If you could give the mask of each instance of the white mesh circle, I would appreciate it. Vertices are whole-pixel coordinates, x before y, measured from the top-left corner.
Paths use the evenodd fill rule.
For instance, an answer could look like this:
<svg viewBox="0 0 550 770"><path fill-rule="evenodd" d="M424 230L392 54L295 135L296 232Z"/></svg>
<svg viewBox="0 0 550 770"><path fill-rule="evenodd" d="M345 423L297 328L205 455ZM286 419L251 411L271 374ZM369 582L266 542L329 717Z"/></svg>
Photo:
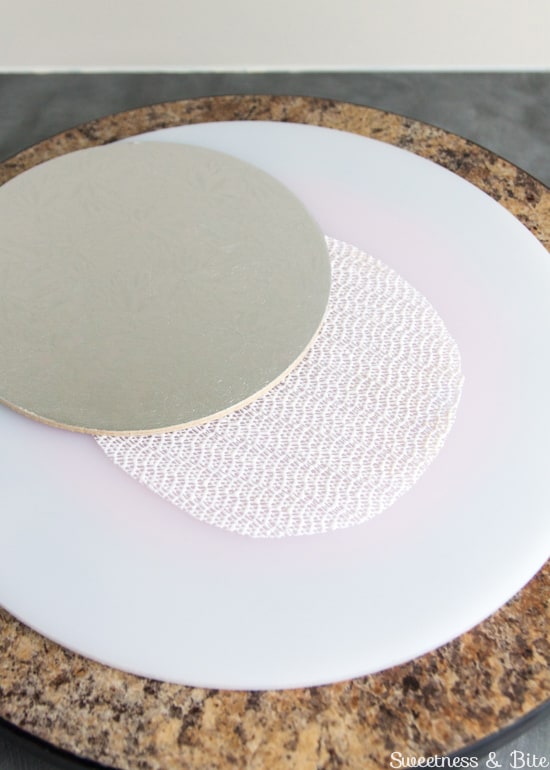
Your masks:
<svg viewBox="0 0 550 770"><path fill-rule="evenodd" d="M327 237L332 266L332 286L327 316L319 336L302 363L277 387L253 403L214 422L174 432L147 436L97 436L96 441L106 454L128 474L194 517L223 529L253 537L275 537L321 533L356 525L384 511L416 482L440 450L454 422L463 380L458 349L432 305L393 270L352 246Z"/></svg>

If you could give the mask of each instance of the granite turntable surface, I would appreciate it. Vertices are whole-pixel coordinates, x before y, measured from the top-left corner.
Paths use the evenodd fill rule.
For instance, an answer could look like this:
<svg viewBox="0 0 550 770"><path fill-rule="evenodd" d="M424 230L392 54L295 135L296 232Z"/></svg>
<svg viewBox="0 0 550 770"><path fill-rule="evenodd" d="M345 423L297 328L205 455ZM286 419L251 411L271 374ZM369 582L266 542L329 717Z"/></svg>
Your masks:
<svg viewBox="0 0 550 770"><path fill-rule="evenodd" d="M127 676L77 657L38 637L4 614L0 614L0 715L5 721L0 740L0 770L73 766L79 757L113 767L259 767L333 768L385 767L393 746L408 746L411 753L470 751L480 757L505 742L494 758L508 768L512 749L547 757L550 751L546 705L550 690L548 675L548 568L493 618L439 651L374 677L292 693L225 693L173 686ZM550 211L549 193L533 178L474 145L414 121L414 117L438 125L488 147L548 184L550 172L546 138L550 124L550 76L541 74L495 75L366 75L341 73L336 75L8 75L0 77L0 160L67 127L121 110L165 101L225 93L299 93L364 104L410 116L407 120L372 111L366 118L351 107L293 99L249 98L245 104L267 119L318 120L349 130L374 130L377 137L431 158L473 182L507 206L542 240L547 236ZM68 132L60 141L66 149L109 140L114 132L130 133L155 123L182 120L182 107L167 112L140 110L116 122L98 121L80 133ZM202 119L220 109L228 120L243 107L232 101L204 100L186 109L199 111ZM29 734L69 753L49 753L48 745L31 741ZM346 730L337 726L346 713ZM458 665L466 674L457 681Z"/></svg>

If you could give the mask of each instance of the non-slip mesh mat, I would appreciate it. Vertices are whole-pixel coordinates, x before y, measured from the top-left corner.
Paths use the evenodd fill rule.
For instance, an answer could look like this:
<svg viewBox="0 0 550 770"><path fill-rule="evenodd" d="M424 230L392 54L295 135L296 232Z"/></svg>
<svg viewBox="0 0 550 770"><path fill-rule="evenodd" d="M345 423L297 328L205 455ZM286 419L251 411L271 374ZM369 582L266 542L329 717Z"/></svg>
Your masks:
<svg viewBox="0 0 550 770"><path fill-rule="evenodd" d="M321 533L356 525L382 512L414 485L441 449L455 419L463 381L459 350L432 304L392 269L351 245L327 237L332 267L332 286L327 315L318 338L301 364L270 392L244 408L211 423L179 431L147 436L99 436L95 439L106 455L128 474L192 516L223 529L253 537L277 537Z"/></svg>

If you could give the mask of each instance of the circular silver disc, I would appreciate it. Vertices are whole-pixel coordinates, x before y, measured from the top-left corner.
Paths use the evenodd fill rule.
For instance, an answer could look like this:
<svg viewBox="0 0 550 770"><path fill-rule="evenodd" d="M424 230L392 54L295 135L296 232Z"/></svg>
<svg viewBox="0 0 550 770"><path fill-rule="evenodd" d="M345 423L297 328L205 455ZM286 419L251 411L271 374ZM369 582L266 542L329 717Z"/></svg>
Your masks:
<svg viewBox="0 0 550 770"><path fill-rule="evenodd" d="M95 433L147 433L197 424L239 408L273 387L304 355L320 327L327 305L330 286L330 265L324 237L304 205L278 181L254 166L222 153L190 146L150 142L117 144L73 152L32 168L0 187L0 402L37 419L73 430Z"/></svg>

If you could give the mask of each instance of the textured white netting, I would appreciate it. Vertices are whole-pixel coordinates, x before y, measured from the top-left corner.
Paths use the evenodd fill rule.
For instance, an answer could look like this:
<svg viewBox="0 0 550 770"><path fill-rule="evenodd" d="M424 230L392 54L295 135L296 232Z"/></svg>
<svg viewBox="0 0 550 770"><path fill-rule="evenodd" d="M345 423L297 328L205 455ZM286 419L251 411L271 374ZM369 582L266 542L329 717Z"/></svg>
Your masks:
<svg viewBox="0 0 550 770"><path fill-rule="evenodd" d="M301 364L279 385L249 406L211 423L170 433L136 437L96 436L99 446L118 466L187 513L218 527L252 537L274 537L320 533L358 524L385 510L415 483L441 449L455 418L463 380L459 352L440 317L427 300L390 268L352 246L327 237L332 264L332 288L327 316L319 336Z"/></svg>

